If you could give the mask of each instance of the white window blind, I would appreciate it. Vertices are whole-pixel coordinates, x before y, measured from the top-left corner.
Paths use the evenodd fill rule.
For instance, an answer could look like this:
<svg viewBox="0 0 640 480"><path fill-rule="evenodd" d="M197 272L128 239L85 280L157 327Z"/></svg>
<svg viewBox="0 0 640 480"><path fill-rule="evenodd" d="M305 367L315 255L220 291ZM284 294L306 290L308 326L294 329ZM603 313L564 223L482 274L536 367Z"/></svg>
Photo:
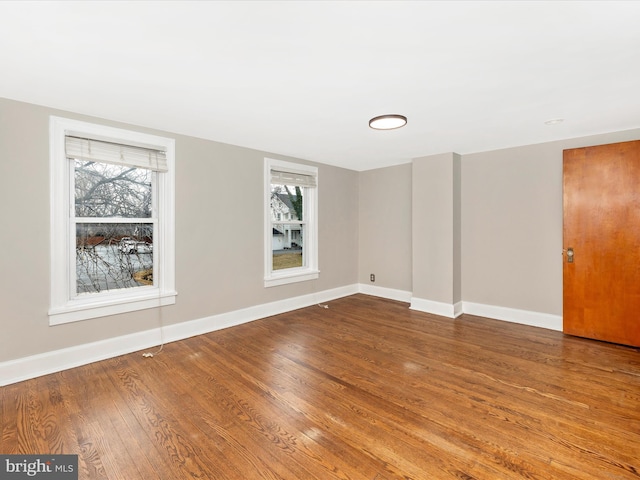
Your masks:
<svg viewBox="0 0 640 480"><path fill-rule="evenodd" d="M168 172L166 152L147 148L115 143L92 139L69 136L65 136L65 151L67 157L85 161L93 161L97 162L136 167L161 172Z"/></svg>
<svg viewBox="0 0 640 480"><path fill-rule="evenodd" d="M271 184L286 185L290 185L304 187L316 187L317 184L315 175L304 174L290 171L271 169Z"/></svg>

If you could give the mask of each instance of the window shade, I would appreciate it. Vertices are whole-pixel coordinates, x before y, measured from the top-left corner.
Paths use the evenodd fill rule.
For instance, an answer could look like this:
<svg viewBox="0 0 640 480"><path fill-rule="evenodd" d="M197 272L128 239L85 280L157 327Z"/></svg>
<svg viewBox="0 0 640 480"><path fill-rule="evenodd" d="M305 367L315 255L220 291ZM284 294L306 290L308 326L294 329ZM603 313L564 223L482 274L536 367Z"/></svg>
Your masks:
<svg viewBox="0 0 640 480"><path fill-rule="evenodd" d="M317 187L315 175L304 174L291 171L278 170L272 169L271 172L271 184L290 185L304 187Z"/></svg>
<svg viewBox="0 0 640 480"><path fill-rule="evenodd" d="M85 161L92 161L120 165L129 166L162 172L168 171L166 156L165 152L152 149L97 140L70 136L65 136L65 149L67 157Z"/></svg>

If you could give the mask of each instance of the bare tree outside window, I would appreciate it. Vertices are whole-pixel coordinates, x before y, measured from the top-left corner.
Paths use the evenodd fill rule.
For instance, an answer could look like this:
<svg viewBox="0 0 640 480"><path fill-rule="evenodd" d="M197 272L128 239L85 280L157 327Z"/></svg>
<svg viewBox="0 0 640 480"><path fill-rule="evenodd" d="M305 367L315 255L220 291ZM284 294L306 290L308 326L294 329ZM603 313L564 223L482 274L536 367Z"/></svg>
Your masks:
<svg viewBox="0 0 640 480"><path fill-rule="evenodd" d="M305 225L303 221L303 190L298 186L272 184L270 204L272 225L272 270L279 270L304 266L303 243Z"/></svg>
<svg viewBox="0 0 640 480"><path fill-rule="evenodd" d="M154 224L152 216L153 200L153 172L147 169L89 161L75 160L74 181L75 185L76 275L76 293L95 293L107 290L130 288L153 284L153 242Z"/></svg>

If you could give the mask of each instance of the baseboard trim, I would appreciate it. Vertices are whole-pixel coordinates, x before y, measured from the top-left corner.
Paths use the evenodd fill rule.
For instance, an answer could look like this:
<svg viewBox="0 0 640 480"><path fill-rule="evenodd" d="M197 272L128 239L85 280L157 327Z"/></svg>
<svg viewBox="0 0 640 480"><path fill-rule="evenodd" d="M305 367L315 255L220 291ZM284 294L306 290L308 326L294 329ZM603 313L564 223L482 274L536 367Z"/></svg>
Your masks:
<svg viewBox="0 0 640 480"><path fill-rule="evenodd" d="M481 316L498 320L554 330L558 331L562 331L562 316L555 315L538 312L510 308L463 301L454 304L450 304L412 297L410 308L415 310L451 318L456 318L463 314L467 314Z"/></svg>
<svg viewBox="0 0 640 480"><path fill-rule="evenodd" d="M463 301L451 304L412 297L411 292L361 284L353 284L347 286L259 305L154 329L21 358L0 363L0 387L26 380L126 354L155 347L161 343L162 339L167 343L235 326L262 318L287 312L359 293L410 303L411 309L456 319L461 314L474 315L558 331L562 331L562 316Z"/></svg>
<svg viewBox="0 0 640 480"><path fill-rule="evenodd" d="M454 318L456 318L464 313L463 308L464 304L465 303L461 301L454 304L453 307Z"/></svg>
<svg viewBox="0 0 640 480"><path fill-rule="evenodd" d="M563 320L561 315L556 315L532 311L523 310L497 306L481 304L470 302L463 302L462 308L463 313L473 315L481 316L504 321L559 331L563 331Z"/></svg>
<svg viewBox="0 0 640 480"><path fill-rule="evenodd" d="M282 300L198 319L170 325L140 332L12 360L0 363L0 386L3 386L126 354L155 347L163 341L168 343L250 322L262 318L333 300L358 293L359 289L357 284L351 285Z"/></svg>
<svg viewBox="0 0 640 480"><path fill-rule="evenodd" d="M403 302L410 303L411 299L411 292L401 290L382 287L365 284L358 284L358 292L365 294L389 299Z"/></svg>
<svg viewBox="0 0 640 480"><path fill-rule="evenodd" d="M455 318L463 313L462 302L458 302L454 304L451 304L413 297L412 296L411 301L410 309L446 317L451 318Z"/></svg>

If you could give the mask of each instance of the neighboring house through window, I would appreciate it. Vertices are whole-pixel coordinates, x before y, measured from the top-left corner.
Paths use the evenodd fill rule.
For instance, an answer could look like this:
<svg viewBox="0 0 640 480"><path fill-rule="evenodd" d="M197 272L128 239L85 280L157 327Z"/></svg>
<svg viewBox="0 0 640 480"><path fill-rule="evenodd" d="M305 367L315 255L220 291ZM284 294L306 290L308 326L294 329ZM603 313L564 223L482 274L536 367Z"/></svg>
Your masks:
<svg viewBox="0 0 640 480"><path fill-rule="evenodd" d="M50 324L58 324L175 303L174 269L174 140L167 138L56 117L51 117L50 128L51 162L51 287Z"/></svg>
<svg viewBox="0 0 640 480"><path fill-rule="evenodd" d="M266 158L265 166L265 286L272 286L318 278L317 211L317 167L276 160Z"/></svg>

